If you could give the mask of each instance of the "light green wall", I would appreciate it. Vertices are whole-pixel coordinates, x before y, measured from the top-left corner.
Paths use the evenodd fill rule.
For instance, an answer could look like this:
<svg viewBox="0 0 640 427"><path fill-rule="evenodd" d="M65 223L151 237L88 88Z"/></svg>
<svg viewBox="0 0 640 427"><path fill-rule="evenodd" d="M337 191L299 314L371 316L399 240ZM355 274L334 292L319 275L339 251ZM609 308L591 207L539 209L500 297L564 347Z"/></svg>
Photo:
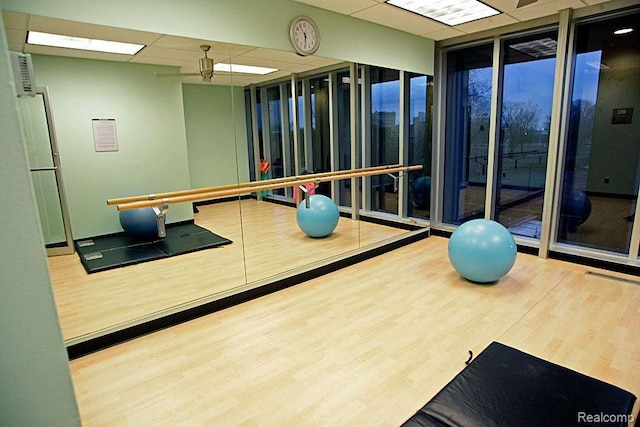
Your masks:
<svg viewBox="0 0 640 427"><path fill-rule="evenodd" d="M0 192L11 198L0 205L0 217L2 221L2 236L0 242L0 323L2 330L0 337L0 426L32 426L71 427L80 425L79 415L69 372L68 361L57 316L37 214L29 173L29 167L17 109L15 90L8 62L8 51L2 23L0 19L0 128L2 132L2 154L0 158Z"/></svg>
<svg viewBox="0 0 640 427"><path fill-rule="evenodd" d="M321 43L316 55L350 61L433 75L434 42L418 36L289 0L191 0L158 2L153 0L110 0L108 8L103 1L85 0L0 0L5 9L14 11L110 26L162 33L208 40L221 41L293 52L289 39L289 25L295 16L305 14L314 19L319 26L321 33Z"/></svg>
<svg viewBox="0 0 640 427"><path fill-rule="evenodd" d="M249 167L246 126L244 120L245 115L244 88L234 87L194 84L184 84L183 93L190 176L192 188L197 188L249 181Z"/></svg>
<svg viewBox="0 0 640 427"><path fill-rule="evenodd" d="M162 79L153 77L158 66L35 55L33 59L37 84L49 87L50 94L74 239L89 237L121 231L116 207L106 205L106 200L112 198L185 189L190 187L182 96L182 87L179 79ZM119 149L117 152L96 152L93 137L92 119L115 119ZM170 207L167 223L193 219L191 207L187 204L180 204ZM175 68L167 66L164 71L175 72Z"/></svg>

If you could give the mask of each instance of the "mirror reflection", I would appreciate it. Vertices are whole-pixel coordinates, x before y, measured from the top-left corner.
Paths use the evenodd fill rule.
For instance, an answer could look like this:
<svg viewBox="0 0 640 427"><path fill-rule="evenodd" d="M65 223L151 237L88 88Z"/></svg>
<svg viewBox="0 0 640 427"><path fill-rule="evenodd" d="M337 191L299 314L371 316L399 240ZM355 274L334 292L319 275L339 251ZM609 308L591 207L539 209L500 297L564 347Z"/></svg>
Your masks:
<svg viewBox="0 0 640 427"><path fill-rule="evenodd" d="M430 117L432 78L364 65L356 65L317 56L303 57L290 53L212 41L164 35L146 35L154 41L127 62L98 54L77 53L57 48L25 45L18 49L31 53L37 82L51 94L52 120L59 143L60 168L76 253L48 258L64 339L73 344L207 302L229 296L404 235L428 216L430 189L425 185L416 193L414 183L430 176ZM164 240L155 235L143 241L126 228L121 211L105 203L107 199L262 181L391 164L424 164L423 170L320 182L301 190L298 184L170 205L163 214L167 235ZM305 201L305 194L329 197L340 212L337 225L327 237L314 238L302 231L297 219L296 205ZM96 122L109 124L113 139L109 150L97 148ZM31 16L30 22L54 29L61 26L73 29L75 23ZM206 241L210 232L224 240L223 244L183 247L185 240ZM238 65L266 67L266 75L237 69ZM24 109L23 118L27 129L38 113ZM5 12L5 26L9 29L20 14ZM121 239L113 246L101 246L104 237ZM87 271L87 264L98 260L99 267L93 272ZM47 228L46 213L41 213L43 229ZM199 229L181 229L193 223Z"/></svg>

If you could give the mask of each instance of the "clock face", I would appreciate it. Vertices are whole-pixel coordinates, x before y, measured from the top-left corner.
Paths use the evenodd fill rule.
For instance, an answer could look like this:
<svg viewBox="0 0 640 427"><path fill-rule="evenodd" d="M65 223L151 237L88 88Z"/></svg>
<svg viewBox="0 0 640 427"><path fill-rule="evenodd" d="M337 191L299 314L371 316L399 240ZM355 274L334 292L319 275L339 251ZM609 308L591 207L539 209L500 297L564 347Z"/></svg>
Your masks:
<svg viewBox="0 0 640 427"><path fill-rule="evenodd" d="M299 17L292 22L290 32L291 40L294 47L299 54L304 55L309 55L314 53L319 46L320 38L319 30L313 21L309 18L303 17Z"/></svg>

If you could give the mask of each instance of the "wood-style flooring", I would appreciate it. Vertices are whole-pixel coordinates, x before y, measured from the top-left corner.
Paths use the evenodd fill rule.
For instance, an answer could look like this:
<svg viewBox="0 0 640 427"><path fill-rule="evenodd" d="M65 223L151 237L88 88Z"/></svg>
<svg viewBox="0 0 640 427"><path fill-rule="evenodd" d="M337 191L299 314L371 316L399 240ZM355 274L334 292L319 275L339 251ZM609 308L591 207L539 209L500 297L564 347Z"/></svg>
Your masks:
<svg viewBox="0 0 640 427"><path fill-rule="evenodd" d="M64 339L68 343L73 343L123 327L204 300L231 293L249 283L254 283L329 258L404 234L406 230L341 217L335 231L328 238L314 239L307 236L296 226L296 208L248 199L200 206L195 218L195 223L233 241L230 245L87 275L76 254L48 258L56 303Z"/></svg>
<svg viewBox="0 0 640 427"><path fill-rule="evenodd" d="M446 238L430 237L375 258L261 298L76 359L69 364L84 426L399 426L463 369L470 349L477 354L494 340L616 385L640 396L640 293L639 278L519 253L514 269L495 285L475 285L459 277L448 262ZM188 258L181 269L198 271L201 267Z"/></svg>

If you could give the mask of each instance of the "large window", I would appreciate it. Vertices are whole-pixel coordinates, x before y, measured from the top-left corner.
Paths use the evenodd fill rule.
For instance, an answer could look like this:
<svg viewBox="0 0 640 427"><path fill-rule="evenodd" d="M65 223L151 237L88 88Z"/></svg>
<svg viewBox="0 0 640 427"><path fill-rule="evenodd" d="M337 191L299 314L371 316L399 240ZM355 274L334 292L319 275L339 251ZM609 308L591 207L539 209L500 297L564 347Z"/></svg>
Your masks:
<svg viewBox="0 0 640 427"><path fill-rule="evenodd" d="M419 164L423 166L423 170L409 172L409 201L407 209L407 216L427 219L430 218L432 143L432 116L433 94L433 79L429 76L406 73L409 84L408 97L409 111L408 122L408 164L413 165Z"/></svg>
<svg viewBox="0 0 640 427"><path fill-rule="evenodd" d="M309 89L310 113L310 117L311 133L305 132L305 136L312 138L309 145L311 151L310 162L308 166L309 172L314 173L319 173L331 171L331 132L329 116L329 82L328 75L324 74L323 75L315 76L308 80ZM331 197L331 182L324 182L319 184L315 192Z"/></svg>
<svg viewBox="0 0 640 427"><path fill-rule="evenodd" d="M269 160L271 164L270 174L268 174L268 178L280 178L284 176L283 159L283 144L282 121L282 117L280 86L273 86L266 89L268 107L267 112L268 116L269 136L265 141L269 146ZM274 189L272 194L284 195L284 189Z"/></svg>
<svg viewBox="0 0 640 427"><path fill-rule="evenodd" d="M256 102L251 109L254 114L247 117L247 124L256 146L250 146L251 158L265 158L272 163L269 178L344 170L361 167L403 164L408 165L422 164L424 169L408 174L385 174L355 180L361 187L357 193L362 195L359 214L363 216L377 216L396 221L430 219L432 144L433 77L424 75L365 65L355 65L347 69L343 68L265 85L247 93L247 103L251 104L250 94L255 93ZM334 182L321 182L314 192L332 197L342 208L351 208L353 199L351 178ZM291 201L294 197L290 188L262 193L266 198L277 195ZM357 72L357 78L353 79L352 72Z"/></svg>
<svg viewBox="0 0 640 427"><path fill-rule="evenodd" d="M491 42L445 47L440 57L445 74L440 81L440 120L445 129L439 129L443 173L437 177L440 209L436 227L460 224L473 218L488 218L500 222L517 238L518 245L539 246L544 256L558 252L608 261L637 265L640 245L640 211L637 202L640 183L640 123L638 111L640 103L640 34L640 13L637 8L633 11L613 11L608 14L585 15L561 13L558 26L495 37Z"/></svg>
<svg viewBox="0 0 640 427"><path fill-rule="evenodd" d="M369 151L369 166L375 166L399 163L399 132L400 110L400 88L399 71L371 66L370 71L370 96L370 141L368 145ZM398 214L398 200L397 187L393 178L386 175L377 175L370 178L370 204L371 210Z"/></svg>
<svg viewBox="0 0 640 427"><path fill-rule="evenodd" d="M447 52L446 60L447 67L446 84L446 105L444 181L443 222L451 224L460 224L470 219L484 217L487 176L492 80L492 65L493 43L469 48Z"/></svg>
<svg viewBox="0 0 640 427"><path fill-rule="evenodd" d="M553 31L515 38L503 42L503 77L501 107L500 133L497 147L498 153L496 164L496 189L494 218L510 230L514 234L539 239L541 231L543 202L545 186L555 67L556 63L557 31Z"/></svg>
<svg viewBox="0 0 640 427"><path fill-rule="evenodd" d="M350 93L351 87L350 74L349 70L343 70L335 73L335 79L336 97L334 117L334 126L337 126L336 134L338 141L338 169L343 170L347 170L352 168L351 143ZM339 204L343 206L351 206L351 180L338 180Z"/></svg>

